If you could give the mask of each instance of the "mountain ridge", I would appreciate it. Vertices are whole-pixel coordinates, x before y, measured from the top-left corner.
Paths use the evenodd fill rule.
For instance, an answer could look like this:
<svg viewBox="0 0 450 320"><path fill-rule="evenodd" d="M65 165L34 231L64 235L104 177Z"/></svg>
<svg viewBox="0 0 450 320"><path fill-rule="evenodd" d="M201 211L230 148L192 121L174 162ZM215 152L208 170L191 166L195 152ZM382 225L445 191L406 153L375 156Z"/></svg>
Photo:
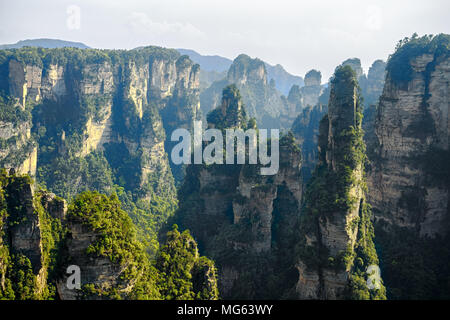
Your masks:
<svg viewBox="0 0 450 320"><path fill-rule="evenodd" d="M92 48L81 42L76 42L58 39L44 38L39 38L37 39L32 39L20 40L13 44L4 44L0 45L0 49L15 49L24 47L29 46L41 47L46 48L55 48L72 47L76 48L85 49Z"/></svg>

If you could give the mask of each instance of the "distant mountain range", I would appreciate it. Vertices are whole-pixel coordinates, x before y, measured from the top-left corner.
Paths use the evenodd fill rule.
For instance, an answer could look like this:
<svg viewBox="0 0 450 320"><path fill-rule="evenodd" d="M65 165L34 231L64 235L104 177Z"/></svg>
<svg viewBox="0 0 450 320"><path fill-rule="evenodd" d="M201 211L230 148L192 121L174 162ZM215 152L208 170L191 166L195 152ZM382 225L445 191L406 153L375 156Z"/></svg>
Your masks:
<svg viewBox="0 0 450 320"><path fill-rule="evenodd" d="M233 61L227 58L216 55L202 55L193 50L187 49L177 49L181 54L189 56L191 60L199 64L202 70L213 72L221 73L228 70ZM274 79L276 88L283 94L287 96L291 87L295 84L299 86L303 86L304 82L302 77L293 75L288 72L279 64L274 66L264 62L267 72L268 80Z"/></svg>
<svg viewBox="0 0 450 320"><path fill-rule="evenodd" d="M178 52L183 55L188 55L194 62L199 64L202 70L212 73L208 76L213 80L217 80L218 74L226 73L231 65L233 61L224 57L216 55L202 55L195 51L190 49L177 49ZM302 77L293 75L288 72L279 64L274 66L264 62L265 64L269 81L273 78L276 87L281 93L287 96L291 87L295 84L301 86L305 85ZM56 39L41 38L39 39L30 39L18 41L17 43L0 45L0 49L10 49L21 48L27 46L31 46L47 48L53 48L72 47L84 49L90 48L90 47L80 42L75 42Z"/></svg>
<svg viewBox="0 0 450 320"><path fill-rule="evenodd" d="M50 39L42 38L40 39L33 39L21 40L14 44L8 44L0 45L0 49L10 49L21 48L27 46L31 46L47 48L52 48L73 47L78 48L85 49L90 47L82 43L62 40L56 39Z"/></svg>
<svg viewBox="0 0 450 320"><path fill-rule="evenodd" d="M199 64L202 70L209 71L213 71L220 72L227 71L231 65L233 61L227 58L216 55L202 55L197 52L193 50L187 49L176 49L180 54L184 55L188 55L192 61Z"/></svg>

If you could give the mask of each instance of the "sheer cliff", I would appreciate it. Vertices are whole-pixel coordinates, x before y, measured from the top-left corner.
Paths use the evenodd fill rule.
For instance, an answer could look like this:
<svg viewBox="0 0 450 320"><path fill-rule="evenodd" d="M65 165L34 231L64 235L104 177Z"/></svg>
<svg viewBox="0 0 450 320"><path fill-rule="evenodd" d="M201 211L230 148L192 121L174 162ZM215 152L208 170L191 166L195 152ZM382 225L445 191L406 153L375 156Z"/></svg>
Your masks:
<svg viewBox="0 0 450 320"><path fill-rule="evenodd" d="M114 179L129 190L140 188L143 197L150 197L152 193L173 193L171 172L165 152L165 130L172 130L175 126L189 127L199 108L198 93L198 66L193 64L186 56L181 56L175 51L154 47L130 51L111 51L68 49L32 49L6 50L2 52L2 90L7 98L16 102L16 108L31 112L32 116L22 125L15 123L16 129L3 134L5 140L16 134L16 143L11 145L13 151L20 145L29 149L27 142L39 144L38 157L35 149L30 149L28 158L15 168L30 167L34 169L39 166L38 179L62 195L69 197L86 188L96 184L103 191L110 186L104 181L91 181L76 174L68 174L63 179L48 172L64 165L58 159L70 160L73 170L80 170L82 159L101 152L114 173ZM128 155L127 160L115 156L118 150ZM36 174L30 168L29 173Z"/></svg>
<svg viewBox="0 0 450 320"><path fill-rule="evenodd" d="M179 127L190 129L199 109L199 66L174 50L152 47L147 47L129 51L119 50L102 50L67 48L50 49L26 48L0 51L0 111L0 166L7 168L15 168L18 173L28 173L36 178L38 183L60 196L70 199L84 190L95 190L106 193L117 191L135 222L139 224L141 236L155 242L154 233L176 206L176 193L173 175L182 176L181 168L171 164L166 151L171 148L170 132ZM158 225L152 225L144 215L157 215Z"/></svg>
<svg viewBox="0 0 450 320"><path fill-rule="evenodd" d="M317 146L318 148L318 136L319 122L326 113L329 99L330 91L329 85L323 88L319 86L321 81L320 72L312 70L306 76L306 86L298 89L292 87L291 91L299 93L291 95L298 97L295 99L300 105L298 108L301 112L292 124L291 129L295 136L302 150L303 162L302 168L303 172L304 182L308 181L316 165L318 157ZM370 68L367 77L363 72L359 58L352 58L344 61L341 65L348 65L355 71L361 90L361 96L363 100L364 107L362 127L364 131L364 137L370 156L373 151L375 138L374 127L378 100L384 85L385 69L386 63L381 60L376 60Z"/></svg>
<svg viewBox="0 0 450 320"><path fill-rule="evenodd" d="M302 152L302 166L303 182L306 183L312 175L318 160L318 145L319 127L320 121L327 112L327 105L323 105L320 103L313 107L308 106L302 109L302 111L299 116L295 119L291 129Z"/></svg>
<svg viewBox="0 0 450 320"><path fill-rule="evenodd" d="M57 262L54 258L59 246L63 232L62 221L65 216L67 208L64 200L44 191L35 192L31 180L28 176L16 175L12 169L9 175L3 168L0 174L0 299L47 299L55 296L55 286Z"/></svg>
<svg viewBox="0 0 450 320"><path fill-rule="evenodd" d="M382 299L386 297L382 283L371 289L365 285L368 267L378 265L378 259L373 240L373 229L369 207L366 201L366 192L364 168L365 164L365 147L361 125L362 117L362 106L360 100L360 91L354 70L349 66L340 66L336 70L332 80L327 114L320 122L318 143L319 147L319 162L305 192L305 197L299 224L298 241L296 248L297 258L298 280L293 294L300 299Z"/></svg>
<svg viewBox="0 0 450 320"><path fill-rule="evenodd" d="M213 262L205 257L199 255L196 243L187 231L180 234L175 227L167 235L167 240L158 251L155 260L148 256L143 244L137 239L135 226L127 213L121 209L122 205L116 194L109 196L90 191L80 194L67 206L65 200L45 191L36 188L28 175L16 175L12 169L9 175L3 168L0 174L0 299L32 300L41 299L60 299L64 300L89 299L218 299L216 270Z"/></svg>
<svg viewBox="0 0 450 320"><path fill-rule="evenodd" d="M189 229L199 244L200 249L214 260L218 268L219 280L219 290L223 298L278 298L282 293L283 283L295 271L290 263L288 251L293 237L291 224L295 223L301 201L302 189L301 170L301 154L291 135L280 138L280 168L277 174L268 176L259 175L260 165L243 164L225 165L212 164L208 165L189 165L185 180L179 192L179 209L172 220L183 229ZM227 128L235 128L250 129L255 125L245 117L245 109L242 105L238 89L234 86L224 88L222 104L208 115L209 126L223 130Z"/></svg>
<svg viewBox="0 0 450 320"><path fill-rule="evenodd" d="M373 207L376 224L377 238L380 242L385 276L388 286L388 293L391 297L407 299L414 298L445 297L448 292L448 270L441 265L449 265L449 248L448 244L449 218L449 93L450 64L448 35L414 37L399 42L395 53L388 60L386 82L380 99L375 122L375 142L373 154L371 157L372 167L368 180L369 194L368 198Z"/></svg>

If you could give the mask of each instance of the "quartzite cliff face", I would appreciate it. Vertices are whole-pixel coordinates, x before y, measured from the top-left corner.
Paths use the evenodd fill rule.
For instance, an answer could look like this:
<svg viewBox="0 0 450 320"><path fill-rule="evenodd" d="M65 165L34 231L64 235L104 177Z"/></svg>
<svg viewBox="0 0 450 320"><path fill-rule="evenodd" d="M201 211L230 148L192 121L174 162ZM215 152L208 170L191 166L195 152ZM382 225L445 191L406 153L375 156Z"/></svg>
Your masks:
<svg viewBox="0 0 450 320"><path fill-rule="evenodd" d="M414 37L400 41L395 52L388 60L386 80L375 117L374 132L369 156L371 164L368 179L368 199L373 208L377 244L380 248L381 268L387 289L388 298L399 299L427 299L434 298L447 299L449 290L448 279L449 271L446 267L450 261L449 230L449 192L449 81L450 77L449 36L441 34L436 36Z"/></svg>
<svg viewBox="0 0 450 320"><path fill-rule="evenodd" d="M386 82L380 101L376 120L375 131L378 142L373 169L369 180L370 202L375 210L376 219L392 225L413 229L422 236L442 235L449 231L446 222L448 215L448 164L450 119L449 114L449 103L450 59L447 51L442 54L431 52L412 57L410 61L404 61L411 70L410 79L400 80L395 78L392 71L388 71Z"/></svg>
<svg viewBox="0 0 450 320"><path fill-rule="evenodd" d="M285 254L293 237L291 233L300 206L302 194L301 163L300 151L295 145L293 137L283 137L280 142L280 168L278 173L272 176L261 176L259 165L188 165L186 178L179 194L180 208L173 219L181 228L190 230L204 253L216 260L219 276L219 290L223 298L250 297L275 297L282 286L284 269L277 275L276 263L269 263L279 259L283 261L279 269L288 268L284 265L289 264ZM208 116L209 126L222 129L240 127L246 130L247 124L238 90L233 85L224 89L222 104ZM274 278L271 283L267 283L267 272L274 272Z"/></svg>
<svg viewBox="0 0 450 320"><path fill-rule="evenodd" d="M65 201L51 193L40 191L35 194L33 185L30 178L26 176L18 176L13 173L8 174L4 170L0 172L0 298L7 299L45 299L51 297L53 293L49 288L50 284L54 285L54 273L55 262L52 258L58 244L62 221L64 220L67 209Z"/></svg>
<svg viewBox="0 0 450 320"><path fill-rule="evenodd" d="M1 140L8 148L2 148L2 166L16 168L20 172L35 175L37 166L54 165L53 160L58 157L84 157L94 151L104 151L110 165L118 172L129 171L133 177L127 179L128 189L140 187L145 189L151 180L153 192L174 193L169 189L171 174L166 153L164 128L170 133L174 127L190 127L199 109L198 85L199 68L185 56L180 56L176 51L153 47L129 51L113 51L66 49L22 49L3 52L1 89L15 107L33 115L21 122L1 121ZM109 155L120 150L128 154L129 158L134 159L133 168ZM88 183L73 177L68 177L75 188L71 195L84 188ZM53 181L45 181L50 188ZM143 195L150 196L148 189ZM25 155L21 158L18 149Z"/></svg>
<svg viewBox="0 0 450 320"><path fill-rule="evenodd" d="M297 263L298 277L295 293L299 299L344 299L349 298L364 299L384 297L382 286L377 290L369 290L364 284L366 278L365 271L369 265L379 263L373 242L373 229L370 219L370 213L365 200L364 166L365 150L361 125L362 111L355 72L349 67L337 67L331 83L330 99L328 105L328 114L321 120L319 138L319 163L305 194L305 201L299 223L298 259Z"/></svg>

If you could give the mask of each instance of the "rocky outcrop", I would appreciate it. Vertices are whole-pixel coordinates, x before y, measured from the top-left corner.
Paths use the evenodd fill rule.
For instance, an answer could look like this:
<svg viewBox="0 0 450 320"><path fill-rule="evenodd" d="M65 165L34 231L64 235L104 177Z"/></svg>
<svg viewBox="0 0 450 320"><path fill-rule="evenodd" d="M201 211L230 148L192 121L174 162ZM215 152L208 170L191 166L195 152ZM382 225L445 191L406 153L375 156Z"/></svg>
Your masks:
<svg viewBox="0 0 450 320"><path fill-rule="evenodd" d="M309 106L303 109L301 113L294 122L291 129L302 151L302 166L303 182L306 184L311 177L318 160L318 147L319 125L320 121L327 112L327 106L320 103L313 107Z"/></svg>
<svg viewBox="0 0 450 320"><path fill-rule="evenodd" d="M356 73L358 82L361 89L362 96L364 99L364 105L365 109L369 108L376 105L378 101L378 99L382 92L384 84L386 63L382 60L378 60L374 61L366 75L363 70L361 66L361 62L359 58L352 58L344 61L341 65L347 65L351 67Z"/></svg>
<svg viewBox="0 0 450 320"><path fill-rule="evenodd" d="M42 70L35 66L30 66L24 67L23 64L15 60L11 60L8 62L4 62L2 88L4 92L9 92L15 98L7 97L0 97L0 107L3 109L0 117L0 166L8 169L13 168L19 173L34 175L36 174L37 158L37 149L34 139L31 135L32 122L30 113L26 106L27 97L30 96L30 103L34 103L39 100L39 89Z"/></svg>
<svg viewBox="0 0 450 320"><path fill-rule="evenodd" d="M46 192L41 192L41 203L44 209L49 213L52 218L57 219L61 221L64 221L66 216L67 210L67 202L62 198L56 196L55 194Z"/></svg>
<svg viewBox="0 0 450 320"><path fill-rule="evenodd" d="M300 91L302 98L302 103L303 107L311 106L315 106L318 102L323 89L321 85L321 72L313 69L306 73L305 78L305 86L300 89Z"/></svg>
<svg viewBox="0 0 450 320"><path fill-rule="evenodd" d="M35 142L31 135L31 121L16 121L17 119L11 119L11 121L0 121L0 141L1 145L0 152L0 166L7 169L14 168L19 174L29 174L33 176L36 174L37 164L37 147ZM21 107L17 105L12 105L11 111ZM7 109L7 105L1 105L1 107Z"/></svg>
<svg viewBox="0 0 450 320"><path fill-rule="evenodd" d="M0 244L0 297L22 299L47 299L49 292L47 288L49 268L50 268L49 253L55 246L54 240L49 241L51 236L49 228L49 224L55 226L63 221L66 209L66 205L63 199L56 198L54 194L41 191L35 195L33 191L34 187L29 176L16 176L12 169L9 175L4 171L0 173L1 182L0 187L0 203L2 208L0 226L0 233L1 237ZM26 279L15 274L20 270L30 278ZM29 281L32 280L32 286L24 281ZM59 232L55 228L52 232ZM23 286L29 286L26 290ZM12 290L7 289L11 286Z"/></svg>
<svg viewBox="0 0 450 320"><path fill-rule="evenodd" d="M392 63L388 68L385 87L381 96L376 120L375 133L378 142L373 161L374 165L369 179L370 201L375 211L375 218L390 225L399 226L414 230L421 236L429 236L442 235L449 231L446 222L448 215L448 181L445 181L448 176L449 130L449 97L450 61L448 50L441 53L436 50L414 56L409 60L396 61L403 70L410 68L410 76L406 79L397 79Z"/></svg>
<svg viewBox="0 0 450 320"><path fill-rule="evenodd" d="M10 250L15 253L20 253L26 256L30 261L33 267L33 271L36 275L41 272L42 264L41 231L39 225L39 218L33 205L33 192L31 183L28 183L22 179L14 179L8 186L8 206L13 208L19 204L19 210L12 212L10 219L20 222L19 223L8 229L10 244Z"/></svg>
<svg viewBox="0 0 450 320"><path fill-rule="evenodd" d="M250 117L254 117L261 128L289 128L299 111L296 107L296 103L290 104L276 89L274 83L270 84L268 80L266 65L262 61L257 58L253 59L246 55L240 54L233 62L228 72L226 79L214 82L210 87L202 92L200 97L202 111L204 115L216 108L220 105L222 90L228 85L235 84L241 93L243 102Z"/></svg>
<svg viewBox="0 0 450 320"><path fill-rule="evenodd" d="M350 298L363 299L385 296L381 291L371 292L367 287L355 289L355 283L365 282L364 269L378 261L371 235L371 221L365 200L364 183L364 143L362 139L361 117L362 109L358 93L356 75L350 66L340 66L336 70L331 82L331 88L327 114L320 123L319 148L319 163L306 192L299 228L298 260L296 264L298 272L298 279L295 288L296 296L301 299L343 299Z"/></svg>
<svg viewBox="0 0 450 320"><path fill-rule="evenodd" d="M373 142L368 154L371 164L368 179L368 199L373 208L377 243L383 263L381 271L386 282L388 298L399 299L438 299L446 297L449 287L444 279L449 278L448 270L440 267L449 261L449 197L448 192L449 162L449 129L448 122L450 62L448 46L450 41L448 35L441 34L436 36L429 36L406 38L400 41L387 63L385 84L374 118Z"/></svg>
<svg viewBox="0 0 450 320"><path fill-rule="evenodd" d="M248 164L240 165L191 165L187 167L187 173L184 183L179 192L180 208L170 223L174 222L184 229L189 229L199 244L200 249L215 261L219 276L219 290L223 298L238 297L271 297L282 288L283 271L278 271L281 277L275 283L268 284L264 275L267 270L275 270L275 266L268 263L270 259L282 259L289 247L286 243L290 242L292 238L291 230L300 206L302 196L301 161L300 150L296 146L292 136L287 136L280 140L280 168L277 174L270 176L259 175L260 166ZM221 129L241 127L246 129L245 112L236 87L230 86L225 89L221 107L214 110L208 116L209 126ZM261 284L261 291L255 292L254 287Z"/></svg>
<svg viewBox="0 0 450 320"><path fill-rule="evenodd" d="M346 60L341 64L344 66L348 65L349 66L353 69L356 75L357 80L360 82L360 79L364 76L364 72L361 66L361 62L359 58L351 58Z"/></svg>
<svg viewBox="0 0 450 320"><path fill-rule="evenodd" d="M65 264L66 269L69 265L75 265L79 267L81 279L80 285L90 284L101 290L106 290L114 288L121 294L129 293L131 288L121 282L120 277L124 272L124 267L117 263L113 263L107 256L103 257L93 257L87 254L88 247L95 243L100 239L100 235L89 227L78 221L68 221L67 225L69 232L66 242L67 252L63 253L68 257L68 263ZM59 298L63 300L74 300L83 298L83 296L83 292L67 286L68 280L70 273L61 272L63 276L57 281L57 293ZM90 298L87 294L84 298Z"/></svg>
<svg viewBox="0 0 450 320"><path fill-rule="evenodd" d="M199 66L192 63L187 56L180 56L176 51L153 47L148 47L126 52L72 49L50 49L39 51L27 51L21 59L16 52L5 51L5 61L0 61L3 70L1 88L16 109L27 115L26 121L19 122L15 119L0 119L0 135L5 148L1 148L0 156L2 167L13 167L19 172L35 174L37 166L56 166L52 163L55 158L85 157L93 152L104 152L113 170L122 171L131 164L131 177L126 189L139 188L147 190L142 193L147 198L154 192L174 195L172 175L166 151L170 146L170 133L179 126L190 130L199 110ZM110 155L124 149L134 161L126 163L112 159ZM72 185L85 185L78 177L70 177ZM50 188L55 181L45 181ZM57 155L48 151L57 149ZM63 194L70 197L74 194Z"/></svg>
<svg viewBox="0 0 450 320"><path fill-rule="evenodd" d="M64 300L87 299L91 300L104 299L159 299L159 293L156 287L156 271L152 268L141 244L137 241L133 225L129 216L120 208L121 204L116 195L108 197L96 192L87 192L78 195L69 207L65 221L66 233L64 239L64 244L58 252L58 276L56 280L57 298Z"/></svg>
<svg viewBox="0 0 450 320"><path fill-rule="evenodd" d="M226 78L227 72L233 61L217 55L202 55L192 50L186 49L177 49L181 54L189 56L191 60L200 65L201 69L200 76L201 90L207 89L214 82ZM273 79L277 88L282 94L287 95L291 87L295 85L303 86L303 78L298 76L293 75L287 72L280 64L272 65L265 63L265 65L267 72L267 77L269 81Z"/></svg>
<svg viewBox="0 0 450 320"><path fill-rule="evenodd" d="M367 80L363 89L364 102L366 108L373 105L377 105L379 97L382 93L384 85L385 79L386 67L386 63L382 60L375 60L369 69L367 76Z"/></svg>

